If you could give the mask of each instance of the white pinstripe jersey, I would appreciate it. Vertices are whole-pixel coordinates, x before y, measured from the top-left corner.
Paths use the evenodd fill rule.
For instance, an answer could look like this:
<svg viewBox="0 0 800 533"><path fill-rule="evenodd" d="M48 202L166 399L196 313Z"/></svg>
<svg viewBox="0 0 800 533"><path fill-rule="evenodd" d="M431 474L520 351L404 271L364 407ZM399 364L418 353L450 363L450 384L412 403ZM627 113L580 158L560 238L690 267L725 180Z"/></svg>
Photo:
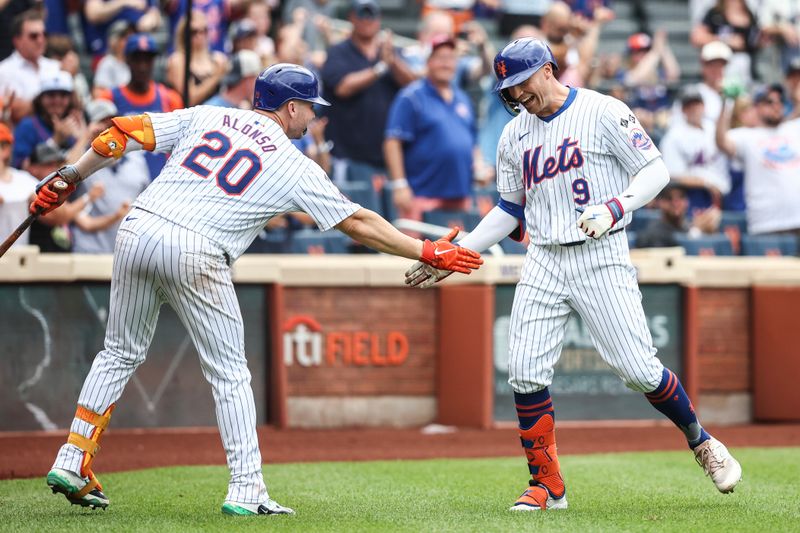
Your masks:
<svg viewBox="0 0 800 533"><path fill-rule="evenodd" d="M586 240L586 235L576 227L577 207L604 203L625 190L633 176L650 161L661 155L627 105L616 99L591 90L571 88L569 97L559 111L544 119L524 111L505 126L498 145L498 172L497 185L499 193L509 193L526 189L525 213L527 230L532 243L540 245L567 243ZM631 214L627 213L617 227L622 227L630 222Z"/></svg>
<svg viewBox="0 0 800 533"><path fill-rule="evenodd" d="M270 218L285 212L302 211L310 215L323 231L331 228L361 208L345 198L318 165L299 151L274 121L253 111L206 106L197 106L168 113L149 113L155 134L157 152L172 152L160 174L138 198L133 205L204 235L217 243L235 260L244 252Z"/></svg>

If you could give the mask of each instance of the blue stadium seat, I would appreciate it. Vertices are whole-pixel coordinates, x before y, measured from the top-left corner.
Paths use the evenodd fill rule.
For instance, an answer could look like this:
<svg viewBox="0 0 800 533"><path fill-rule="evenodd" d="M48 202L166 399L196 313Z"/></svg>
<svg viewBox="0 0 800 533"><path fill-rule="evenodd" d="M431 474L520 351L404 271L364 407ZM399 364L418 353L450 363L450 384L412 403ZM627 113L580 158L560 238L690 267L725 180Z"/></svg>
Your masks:
<svg viewBox="0 0 800 533"><path fill-rule="evenodd" d="M751 256L797 256L798 246L797 238L792 235L742 235L742 255Z"/></svg>
<svg viewBox="0 0 800 533"><path fill-rule="evenodd" d="M293 233L289 247L290 253L303 254L322 254L326 253L325 246L325 238L322 232L314 229L302 229Z"/></svg>
<svg viewBox="0 0 800 533"><path fill-rule="evenodd" d="M747 224L745 212L731 211L722 211L721 215L719 231L727 234L730 229L734 228L738 229L739 235L745 235L747 232Z"/></svg>
<svg viewBox="0 0 800 533"><path fill-rule="evenodd" d="M633 212L631 223L626 227L630 231L641 231L649 225L651 221L661 218L662 214L659 209L641 208Z"/></svg>
<svg viewBox="0 0 800 533"><path fill-rule="evenodd" d="M477 210L464 211L446 210L437 209L423 213L423 221L427 223L433 224L445 227L459 226L462 230L470 231L474 229L480 221L481 217Z"/></svg>
<svg viewBox="0 0 800 533"><path fill-rule="evenodd" d="M367 182L349 182L341 185L339 188L344 195L352 201L358 203L363 207L382 214L382 204L377 193L371 183Z"/></svg>
<svg viewBox="0 0 800 533"><path fill-rule="evenodd" d="M351 238L335 229L332 229L323 233L325 240L325 252L331 254L346 254L350 252L350 246L353 242Z"/></svg>
<svg viewBox="0 0 800 533"><path fill-rule="evenodd" d="M324 232L314 229L303 229L297 231L292 234L290 246L290 253L303 254L344 254L348 253L349 237L335 230Z"/></svg>
<svg viewBox="0 0 800 533"><path fill-rule="evenodd" d="M287 253L289 245L289 231L285 228L275 228L268 231L262 230L247 250L246 253L262 253L266 254L283 253Z"/></svg>
<svg viewBox="0 0 800 533"><path fill-rule="evenodd" d="M700 256L729 256L734 255L731 242L725 234L718 234L706 235L693 239L684 234L675 234L678 244L686 250L687 255Z"/></svg>

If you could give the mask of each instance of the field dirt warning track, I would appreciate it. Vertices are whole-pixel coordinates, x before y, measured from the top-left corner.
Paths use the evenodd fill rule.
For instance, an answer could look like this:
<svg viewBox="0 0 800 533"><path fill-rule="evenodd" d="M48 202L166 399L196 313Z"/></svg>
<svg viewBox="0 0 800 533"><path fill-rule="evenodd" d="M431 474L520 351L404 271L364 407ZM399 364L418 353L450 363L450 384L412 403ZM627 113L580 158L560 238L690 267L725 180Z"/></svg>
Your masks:
<svg viewBox="0 0 800 533"><path fill-rule="evenodd" d="M259 427L259 438L264 463L309 462L517 456L524 460L516 430L509 426L487 430L460 429L447 433L427 434L418 429L280 430L269 427ZM217 428L181 428L177 429L108 430L101 440L102 449L98 454L92 469L99 473L178 465L225 464L225 458ZM580 454L632 451L687 450L685 441L679 431L671 425L633 424L584 424L567 423L556 428L560 456ZM0 479L42 476L48 472L59 446L65 441L67 434L66 430L59 432L0 433ZM747 447L800 446L800 424L772 424L708 428L713 435L732 448Z"/></svg>

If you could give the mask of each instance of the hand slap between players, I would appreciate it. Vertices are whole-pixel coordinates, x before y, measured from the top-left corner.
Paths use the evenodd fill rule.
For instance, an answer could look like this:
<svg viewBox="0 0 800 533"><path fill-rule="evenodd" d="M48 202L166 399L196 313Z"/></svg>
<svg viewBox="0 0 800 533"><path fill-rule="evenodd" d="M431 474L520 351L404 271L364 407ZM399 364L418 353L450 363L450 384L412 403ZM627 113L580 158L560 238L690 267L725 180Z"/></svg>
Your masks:
<svg viewBox="0 0 800 533"><path fill-rule="evenodd" d="M459 228L455 227L447 235L435 241L426 240L423 242L422 253L419 259L420 261L437 269L459 272L465 274L470 274L472 270L478 269L483 262L479 253L452 243L452 240L459 234Z"/></svg>
<svg viewBox="0 0 800 533"><path fill-rule="evenodd" d="M446 270L440 270L417 260L405 273L405 284L411 287L417 287L421 289L425 289L430 287L452 274L454 271Z"/></svg>

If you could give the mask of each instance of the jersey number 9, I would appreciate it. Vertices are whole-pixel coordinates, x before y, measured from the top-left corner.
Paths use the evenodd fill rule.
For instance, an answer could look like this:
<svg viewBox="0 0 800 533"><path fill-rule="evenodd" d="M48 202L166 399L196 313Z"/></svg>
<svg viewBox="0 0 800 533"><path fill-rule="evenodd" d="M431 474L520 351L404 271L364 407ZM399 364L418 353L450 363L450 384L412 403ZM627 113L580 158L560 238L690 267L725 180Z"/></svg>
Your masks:
<svg viewBox="0 0 800 533"><path fill-rule="evenodd" d="M590 198L589 188L588 183L584 178L576 178L572 183L572 188L574 195L575 193L574 199L575 203L579 205L585 205L589 202Z"/></svg>
<svg viewBox="0 0 800 533"><path fill-rule="evenodd" d="M248 149L241 149L232 153L216 173L216 183L226 194L237 196L241 194L258 174L262 167L260 159L255 153ZM202 138L209 143L200 145L194 147L180 165L205 179L209 177L212 171L201 164L197 159L201 156L205 156L211 159L219 159L225 157L231 151L232 145L230 138L219 131L210 131L205 133ZM237 169L243 161L248 166L236 182L231 182L229 178L232 172Z"/></svg>

